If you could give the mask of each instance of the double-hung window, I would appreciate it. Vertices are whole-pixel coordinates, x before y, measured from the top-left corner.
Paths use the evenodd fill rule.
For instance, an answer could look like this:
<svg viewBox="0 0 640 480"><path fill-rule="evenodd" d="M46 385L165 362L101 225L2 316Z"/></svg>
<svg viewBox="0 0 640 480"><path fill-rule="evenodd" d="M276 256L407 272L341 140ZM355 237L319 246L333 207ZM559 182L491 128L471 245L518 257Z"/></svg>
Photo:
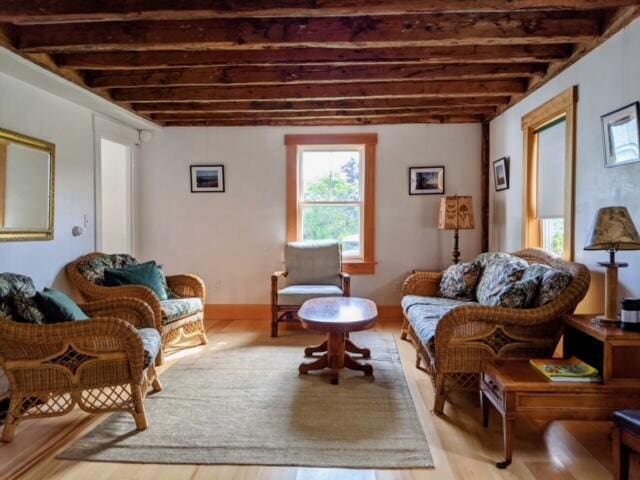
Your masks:
<svg viewBox="0 0 640 480"><path fill-rule="evenodd" d="M287 135L285 139L288 153L287 232L288 241L332 240L342 243L343 270L356 274L373 273L375 265L374 252L374 209L375 150L376 134L355 134L351 135Z"/></svg>

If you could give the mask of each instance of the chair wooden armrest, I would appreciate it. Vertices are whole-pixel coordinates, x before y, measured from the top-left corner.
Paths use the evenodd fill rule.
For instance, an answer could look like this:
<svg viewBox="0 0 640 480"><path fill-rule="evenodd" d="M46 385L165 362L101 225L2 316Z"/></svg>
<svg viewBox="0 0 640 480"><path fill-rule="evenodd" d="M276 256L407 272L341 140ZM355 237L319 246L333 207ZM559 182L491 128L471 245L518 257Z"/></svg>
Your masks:
<svg viewBox="0 0 640 480"><path fill-rule="evenodd" d="M82 310L91 318L102 317L113 317L128 321L137 328L156 328L153 310L144 301L134 298L128 298L119 298L90 302L79 305Z"/></svg>
<svg viewBox="0 0 640 480"><path fill-rule="evenodd" d="M409 276L404 282L402 292L403 296L409 295L432 296L437 295L439 285L443 275L443 272L416 272Z"/></svg>
<svg viewBox="0 0 640 480"><path fill-rule="evenodd" d="M204 282L200 277L192 274L181 274L179 275L172 275L166 277L169 288L174 292L183 298L190 297L194 297L201 298L203 304L205 303L206 289Z"/></svg>
<svg viewBox="0 0 640 480"><path fill-rule="evenodd" d="M351 278L349 273L344 272L340 272L340 276L342 281L342 286L343 294L346 298L350 296L350 282Z"/></svg>
<svg viewBox="0 0 640 480"><path fill-rule="evenodd" d="M288 272L284 271L276 271L272 274L271 279L271 288L272 300L277 299L274 301L272 301L272 305L277 303L278 280L281 277L285 278L286 277L287 277Z"/></svg>

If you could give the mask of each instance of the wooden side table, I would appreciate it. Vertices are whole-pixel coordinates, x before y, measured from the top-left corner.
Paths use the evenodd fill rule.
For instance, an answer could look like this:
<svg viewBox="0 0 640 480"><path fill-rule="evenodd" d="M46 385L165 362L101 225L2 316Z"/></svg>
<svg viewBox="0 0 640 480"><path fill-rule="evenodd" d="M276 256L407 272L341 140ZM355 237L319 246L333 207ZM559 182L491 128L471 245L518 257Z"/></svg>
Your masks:
<svg viewBox="0 0 640 480"><path fill-rule="evenodd" d="M527 359L493 359L483 363L480 387L482 422L485 427L488 423L489 403L502 415L505 459L495 465L499 468L506 468L512 461L514 425L519 418L543 420L611 420L611 415L619 409L640 409L640 333L627 331L614 327L603 327L592 322L593 316L572 315L565 318L564 354L568 357L574 355L598 369L603 377L603 382L598 384L576 382L570 383L552 382L532 367Z"/></svg>

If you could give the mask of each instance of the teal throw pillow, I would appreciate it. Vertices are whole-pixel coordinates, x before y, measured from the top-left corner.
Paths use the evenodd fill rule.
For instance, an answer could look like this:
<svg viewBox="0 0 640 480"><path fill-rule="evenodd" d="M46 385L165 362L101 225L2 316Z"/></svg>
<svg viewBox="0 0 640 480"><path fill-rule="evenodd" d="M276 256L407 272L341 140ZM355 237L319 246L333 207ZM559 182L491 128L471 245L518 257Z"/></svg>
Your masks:
<svg viewBox="0 0 640 480"><path fill-rule="evenodd" d="M158 264L154 261L150 261L141 264L133 265L122 268L108 268L104 270L104 286L141 285L150 288L160 300L167 300L168 296L166 288L166 280L163 273Z"/></svg>
<svg viewBox="0 0 640 480"><path fill-rule="evenodd" d="M90 319L71 298L62 292L45 288L44 292L38 292L36 296L41 308L45 314L45 323L55 323L68 321L85 320Z"/></svg>

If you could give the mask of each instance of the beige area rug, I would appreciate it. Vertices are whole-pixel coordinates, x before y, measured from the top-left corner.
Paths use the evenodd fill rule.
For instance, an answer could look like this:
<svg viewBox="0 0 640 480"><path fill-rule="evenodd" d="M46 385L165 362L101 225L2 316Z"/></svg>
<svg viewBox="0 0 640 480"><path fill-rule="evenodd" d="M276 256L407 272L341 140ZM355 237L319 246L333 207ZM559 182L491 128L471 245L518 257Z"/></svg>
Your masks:
<svg viewBox="0 0 640 480"><path fill-rule="evenodd" d="M364 376L361 372L343 371L339 385L330 385L327 373L320 371L299 377L298 366L304 359L303 346L315 343L320 337L302 333L290 334L274 339L247 335L246 342L237 347L238 335L233 335L234 346L225 343L225 334L216 335L206 351L181 360L162 375L163 391L147 397L146 404L149 427L145 432L136 432L132 416L120 413L114 414L58 456L62 459L135 463L261 465L361 468L431 468L433 464L429 448L409 391L393 336L388 333L365 332L351 336L357 344L371 348L374 378Z"/></svg>

